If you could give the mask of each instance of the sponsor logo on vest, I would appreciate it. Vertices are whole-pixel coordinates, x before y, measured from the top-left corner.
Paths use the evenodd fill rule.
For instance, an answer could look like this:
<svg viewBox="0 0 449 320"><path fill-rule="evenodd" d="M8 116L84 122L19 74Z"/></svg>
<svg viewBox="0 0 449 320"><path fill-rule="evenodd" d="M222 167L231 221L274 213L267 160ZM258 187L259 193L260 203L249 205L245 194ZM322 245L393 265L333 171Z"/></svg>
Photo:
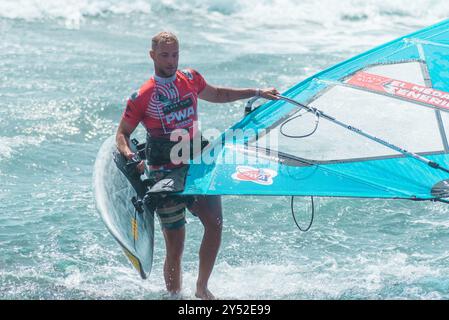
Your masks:
<svg viewBox="0 0 449 320"><path fill-rule="evenodd" d="M138 98L139 94L139 91L136 91L132 93L129 99L132 101L134 101Z"/></svg>
<svg viewBox="0 0 449 320"><path fill-rule="evenodd" d="M163 109L163 113L167 115L168 114L172 112L173 112L188 108L192 106L193 106L193 102L191 98L190 98L176 102L174 102L164 103Z"/></svg>
<svg viewBox="0 0 449 320"><path fill-rule="evenodd" d="M190 116L194 115L195 111L192 105L191 107L171 113L166 116L166 120L167 124L170 124L172 121L179 122L187 119L191 117Z"/></svg>
<svg viewBox="0 0 449 320"><path fill-rule="evenodd" d="M192 73L187 70L181 70L181 72L185 75L191 80L193 80L193 76Z"/></svg>

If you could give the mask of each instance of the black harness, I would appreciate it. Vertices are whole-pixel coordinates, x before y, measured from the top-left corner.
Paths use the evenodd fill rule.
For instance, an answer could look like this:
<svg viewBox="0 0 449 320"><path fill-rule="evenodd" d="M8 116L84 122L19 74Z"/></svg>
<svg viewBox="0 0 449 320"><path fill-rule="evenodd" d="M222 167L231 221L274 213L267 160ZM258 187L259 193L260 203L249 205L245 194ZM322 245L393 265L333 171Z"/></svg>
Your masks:
<svg viewBox="0 0 449 320"><path fill-rule="evenodd" d="M147 136L147 142L141 144L135 139L130 140L136 149L136 156L129 160L127 159L117 150L113 153L115 162L120 171L124 174L137 193L137 197L133 197L131 201L138 212L142 213L146 209L153 214L159 199L165 195L173 193L178 193L184 190L188 168L188 164L169 170L164 175L161 179L154 180L150 177L141 181L141 174L137 171L137 166L141 161L146 159L149 165L165 165L171 163L170 154L173 147L180 142L175 142L168 140L157 139ZM201 136L201 151L210 143ZM190 153L189 157L191 160L195 156L193 148L193 141L190 141ZM194 198L186 196L179 196L185 198L185 202L189 205L193 202Z"/></svg>
<svg viewBox="0 0 449 320"><path fill-rule="evenodd" d="M147 133L147 143L146 141L144 152L148 165L161 166L171 163L171 156L172 150L174 146L184 142L173 141L166 139L159 139L152 137ZM192 160L196 155L194 145L194 141L190 139L188 147L190 154L186 158L181 152L186 148L180 148L180 149L177 155L180 159L188 159ZM210 142L202 136L200 136L201 142L200 153Z"/></svg>

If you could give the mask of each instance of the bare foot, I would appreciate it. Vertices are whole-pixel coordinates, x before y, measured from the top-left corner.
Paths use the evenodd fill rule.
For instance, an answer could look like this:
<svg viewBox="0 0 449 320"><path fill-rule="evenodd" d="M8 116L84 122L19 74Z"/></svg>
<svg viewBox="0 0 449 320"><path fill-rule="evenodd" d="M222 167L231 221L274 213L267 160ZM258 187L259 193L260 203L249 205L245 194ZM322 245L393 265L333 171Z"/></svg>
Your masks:
<svg viewBox="0 0 449 320"><path fill-rule="evenodd" d="M195 294L196 297L202 300L216 300L215 296L206 288L202 289L197 288L197 290Z"/></svg>
<svg viewBox="0 0 449 320"><path fill-rule="evenodd" d="M183 300L185 299L181 293L177 292L173 293L169 292L165 292L162 296L162 299L165 300Z"/></svg>

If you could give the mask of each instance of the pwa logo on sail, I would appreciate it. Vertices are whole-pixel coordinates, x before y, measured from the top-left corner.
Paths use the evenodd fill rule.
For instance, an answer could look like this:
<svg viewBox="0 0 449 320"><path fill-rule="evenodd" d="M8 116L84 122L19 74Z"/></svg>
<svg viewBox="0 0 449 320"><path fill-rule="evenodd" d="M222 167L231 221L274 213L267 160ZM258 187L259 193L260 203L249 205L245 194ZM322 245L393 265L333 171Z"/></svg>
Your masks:
<svg viewBox="0 0 449 320"><path fill-rule="evenodd" d="M273 170L269 169L256 168L245 166L238 166L235 173L231 176L234 180L243 181L247 181L256 183L262 185L273 185L273 178L277 176L277 172Z"/></svg>

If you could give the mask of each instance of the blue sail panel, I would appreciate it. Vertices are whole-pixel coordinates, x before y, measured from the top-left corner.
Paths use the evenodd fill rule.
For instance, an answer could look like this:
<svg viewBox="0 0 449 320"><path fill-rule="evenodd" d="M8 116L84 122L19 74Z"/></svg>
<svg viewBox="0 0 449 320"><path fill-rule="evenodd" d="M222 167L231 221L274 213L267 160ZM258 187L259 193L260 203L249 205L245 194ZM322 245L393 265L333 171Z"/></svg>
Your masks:
<svg viewBox="0 0 449 320"><path fill-rule="evenodd" d="M329 164L317 164L295 163L287 159L283 161L261 161L257 164L253 164L254 160L238 164L191 165L184 194L237 195L283 195L378 198L431 199L436 197L432 193L432 189L440 182L449 177L447 174L422 165L413 158L402 158ZM428 157L449 167L448 157L444 155L434 155ZM226 152L232 152L231 148L226 150L222 156L227 157Z"/></svg>
<svg viewBox="0 0 449 320"><path fill-rule="evenodd" d="M192 164L189 170L184 194L284 195L421 199L425 200L449 197L448 173L430 166L423 162L432 161L445 168L449 167L449 145L447 135L449 131L449 88L447 84L449 59L449 24L448 20L383 45L325 70L295 85L282 95L329 116L324 118L299 105L280 100L267 102L227 130L209 149L214 151L213 161ZM352 128L358 128L387 143L381 143L362 135ZM418 160L410 155L408 151L424 157L425 161ZM235 131L244 132L243 136L235 136Z"/></svg>

